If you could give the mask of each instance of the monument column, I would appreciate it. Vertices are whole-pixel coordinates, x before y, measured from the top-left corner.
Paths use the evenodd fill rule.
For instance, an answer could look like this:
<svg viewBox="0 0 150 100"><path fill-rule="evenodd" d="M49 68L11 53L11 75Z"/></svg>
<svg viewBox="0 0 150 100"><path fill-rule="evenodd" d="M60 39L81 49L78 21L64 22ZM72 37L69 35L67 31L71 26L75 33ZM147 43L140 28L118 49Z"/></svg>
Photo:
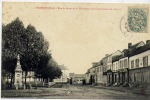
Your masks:
<svg viewBox="0 0 150 100"><path fill-rule="evenodd" d="M14 84L16 89L22 88L22 84L23 86L22 81L22 69L20 63L20 58L18 53L17 60L17 65L15 71L15 79Z"/></svg>

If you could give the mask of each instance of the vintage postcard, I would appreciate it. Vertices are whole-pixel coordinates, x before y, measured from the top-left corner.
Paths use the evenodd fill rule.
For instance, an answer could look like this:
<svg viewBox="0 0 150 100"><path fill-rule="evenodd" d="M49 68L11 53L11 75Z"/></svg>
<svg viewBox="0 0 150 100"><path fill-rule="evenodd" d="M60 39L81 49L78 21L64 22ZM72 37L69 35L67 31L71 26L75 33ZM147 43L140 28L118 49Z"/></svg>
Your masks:
<svg viewBox="0 0 150 100"><path fill-rule="evenodd" d="M1 81L1 98L12 98L57 99L139 99L146 100L150 99L150 4L145 4L105 3L90 3L44 2L2 2L2 55L1 74L2 72Z"/></svg>

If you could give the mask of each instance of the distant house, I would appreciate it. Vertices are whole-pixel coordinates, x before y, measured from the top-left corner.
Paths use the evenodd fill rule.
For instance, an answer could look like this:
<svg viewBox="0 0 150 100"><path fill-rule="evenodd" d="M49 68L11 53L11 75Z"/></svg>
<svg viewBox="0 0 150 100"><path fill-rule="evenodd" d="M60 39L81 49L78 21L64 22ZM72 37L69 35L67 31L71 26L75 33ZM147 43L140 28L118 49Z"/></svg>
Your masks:
<svg viewBox="0 0 150 100"><path fill-rule="evenodd" d="M67 76L67 71L68 69L63 65L59 65L60 70L61 68L62 74L60 78L53 79L53 82L56 82L67 83L68 75Z"/></svg>
<svg viewBox="0 0 150 100"><path fill-rule="evenodd" d="M85 74L81 74L69 73L69 77L72 81L73 84L81 84L82 82L84 78L85 80Z"/></svg>
<svg viewBox="0 0 150 100"><path fill-rule="evenodd" d="M96 79L95 74L96 74L95 71L95 67L94 65L91 69L90 67L90 77L89 84L94 84Z"/></svg>
<svg viewBox="0 0 150 100"><path fill-rule="evenodd" d="M103 72L103 78L102 81L103 79L103 84L107 84L107 62L109 55L110 54L106 54L106 55L102 60Z"/></svg>
<svg viewBox="0 0 150 100"><path fill-rule="evenodd" d="M96 76L97 76L96 83L101 84L103 84L103 70L102 59L99 63L98 67L97 65Z"/></svg>
<svg viewBox="0 0 150 100"><path fill-rule="evenodd" d="M89 68L85 74L85 80L86 84L89 84L90 80L90 73Z"/></svg>

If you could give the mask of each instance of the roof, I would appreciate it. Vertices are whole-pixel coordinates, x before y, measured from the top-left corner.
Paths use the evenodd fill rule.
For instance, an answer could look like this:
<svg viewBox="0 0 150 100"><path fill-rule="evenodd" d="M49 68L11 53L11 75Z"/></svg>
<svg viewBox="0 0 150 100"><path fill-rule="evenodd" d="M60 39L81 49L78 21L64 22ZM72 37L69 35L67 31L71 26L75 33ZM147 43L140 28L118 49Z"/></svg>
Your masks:
<svg viewBox="0 0 150 100"><path fill-rule="evenodd" d="M111 54L110 55L110 56L117 53L118 52L123 53L119 50L117 50L117 51Z"/></svg>
<svg viewBox="0 0 150 100"><path fill-rule="evenodd" d="M94 62L92 63L93 67L91 68L94 68L100 66L100 62Z"/></svg>
<svg viewBox="0 0 150 100"><path fill-rule="evenodd" d="M103 59L105 59L110 56L110 54L106 54L108 55L102 58Z"/></svg>
<svg viewBox="0 0 150 100"><path fill-rule="evenodd" d="M115 56L112 57L112 62L118 61L122 55L117 55Z"/></svg>
<svg viewBox="0 0 150 100"><path fill-rule="evenodd" d="M147 44L143 46L138 48L131 54L129 55L132 56L139 54L148 50L150 50L150 44Z"/></svg>
<svg viewBox="0 0 150 100"><path fill-rule="evenodd" d="M130 56L133 56L133 55L137 50L139 50L141 47L137 47L140 43L143 43L145 45L145 43L143 41L139 42L131 46L131 47L128 49L129 50L129 52L127 56L130 57ZM144 47L142 46L142 47Z"/></svg>
<svg viewBox="0 0 150 100"><path fill-rule="evenodd" d="M90 73L90 69L89 68L85 74L89 74Z"/></svg>
<svg viewBox="0 0 150 100"><path fill-rule="evenodd" d="M142 48L137 46L141 44L139 43L143 43L143 45L145 45L143 41L141 41L133 45L129 48L128 49L124 49L122 52L122 55L117 59L121 59L127 57L133 56L134 53L140 48Z"/></svg>
<svg viewBox="0 0 150 100"><path fill-rule="evenodd" d="M129 53L129 49L125 49L122 51L122 55L119 56L118 59L122 59L123 58L128 57Z"/></svg>
<svg viewBox="0 0 150 100"><path fill-rule="evenodd" d="M141 43L146 44L142 41L139 42L135 44L130 47L131 49L135 48Z"/></svg>

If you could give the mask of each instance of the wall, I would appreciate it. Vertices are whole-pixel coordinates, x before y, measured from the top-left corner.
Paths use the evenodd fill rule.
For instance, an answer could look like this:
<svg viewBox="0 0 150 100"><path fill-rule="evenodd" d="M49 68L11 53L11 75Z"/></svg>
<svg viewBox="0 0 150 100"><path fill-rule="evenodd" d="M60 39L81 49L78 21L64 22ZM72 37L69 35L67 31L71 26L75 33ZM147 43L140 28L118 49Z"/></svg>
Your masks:
<svg viewBox="0 0 150 100"><path fill-rule="evenodd" d="M143 67L145 68L131 69L129 72L129 82L132 83L150 83L150 67Z"/></svg>
<svg viewBox="0 0 150 100"><path fill-rule="evenodd" d="M119 59L119 67L118 68L120 69L129 68L128 64L129 66L128 61L128 57L124 57L126 58ZM126 66L124 66L125 60L127 60ZM123 64L122 63L123 66L120 65L120 64L121 60Z"/></svg>
<svg viewBox="0 0 150 100"><path fill-rule="evenodd" d="M90 74L88 72L85 76L86 85L87 84L89 84Z"/></svg>
<svg viewBox="0 0 150 100"><path fill-rule="evenodd" d="M147 51L142 53L141 53L137 55L133 56L129 58L129 69L130 67L129 74L129 82L132 83L150 83L150 50ZM144 56L148 56L148 66L143 66L143 57L146 57ZM137 59L139 59L139 67L136 66L136 62L135 61ZM131 61L134 61L134 64L133 68L131 68Z"/></svg>
<svg viewBox="0 0 150 100"><path fill-rule="evenodd" d="M119 68L119 61L115 61L114 63L113 61L113 66L112 70L115 71L117 71Z"/></svg>
<svg viewBox="0 0 150 100"><path fill-rule="evenodd" d="M143 57L148 56L148 66L150 66L150 50L149 49L148 51L141 53L137 55L133 56L129 58L129 69L133 69L136 68L135 64L136 66L135 60L138 59L139 59L139 67L143 67ZM134 68L131 68L131 61L134 61Z"/></svg>
<svg viewBox="0 0 150 100"><path fill-rule="evenodd" d="M102 82L105 86L107 83L107 75L103 75L102 80L104 82Z"/></svg>
<svg viewBox="0 0 150 100"><path fill-rule="evenodd" d="M118 50L119 51L117 51L113 53L109 56L108 57L107 66L107 70L111 69L112 71L113 67L112 62L112 57L115 56L123 54Z"/></svg>

